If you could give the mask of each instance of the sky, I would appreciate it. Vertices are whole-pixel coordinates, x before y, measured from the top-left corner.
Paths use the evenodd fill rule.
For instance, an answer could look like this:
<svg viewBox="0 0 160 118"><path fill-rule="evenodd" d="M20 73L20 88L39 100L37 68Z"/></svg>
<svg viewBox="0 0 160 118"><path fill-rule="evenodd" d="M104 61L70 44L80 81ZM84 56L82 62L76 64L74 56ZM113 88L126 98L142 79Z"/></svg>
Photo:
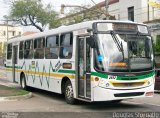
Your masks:
<svg viewBox="0 0 160 118"><path fill-rule="evenodd" d="M51 3L56 11L59 12L60 12L60 10L61 4L70 5L86 5L91 4L89 5L93 5L95 4L91 1L95 1L93 2L98 3L103 1L105 0L43 0L41 1L45 4ZM9 1L7 0L0 0L0 22L2 22L3 18L4 15L8 15L9 9L9 4L8 6L6 1ZM68 10L70 9L68 8L67 8Z"/></svg>
<svg viewBox="0 0 160 118"><path fill-rule="evenodd" d="M61 4L68 5L84 5L82 6L87 5L91 5L91 6L95 4L93 3L98 3L103 1L105 0L42 0L43 4L48 5L46 4L51 3L55 10L55 11L60 12ZM9 5L7 3L8 0L0 0L0 23L1 23L5 22L2 20L4 20L3 16L5 15L8 15L9 11ZM27 27L22 27L24 31L24 32L29 31L38 31L39 33L39 30L35 29L37 28L31 27L29 27L25 28ZM69 8L65 8L65 12L66 10L69 11Z"/></svg>

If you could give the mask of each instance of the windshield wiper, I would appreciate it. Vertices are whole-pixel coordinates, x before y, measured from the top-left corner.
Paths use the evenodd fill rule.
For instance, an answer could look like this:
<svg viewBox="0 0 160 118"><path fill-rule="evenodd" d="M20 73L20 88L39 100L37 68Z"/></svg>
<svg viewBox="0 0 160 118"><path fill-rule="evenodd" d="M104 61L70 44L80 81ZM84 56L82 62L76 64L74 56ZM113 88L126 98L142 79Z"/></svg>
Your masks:
<svg viewBox="0 0 160 118"><path fill-rule="evenodd" d="M122 52L123 60L124 62L124 51L122 41L120 42L119 40L113 31L110 32L117 47L120 52Z"/></svg>
<svg viewBox="0 0 160 118"><path fill-rule="evenodd" d="M110 32L117 47L120 52L123 52L123 46L122 42L119 41L119 40L113 31Z"/></svg>

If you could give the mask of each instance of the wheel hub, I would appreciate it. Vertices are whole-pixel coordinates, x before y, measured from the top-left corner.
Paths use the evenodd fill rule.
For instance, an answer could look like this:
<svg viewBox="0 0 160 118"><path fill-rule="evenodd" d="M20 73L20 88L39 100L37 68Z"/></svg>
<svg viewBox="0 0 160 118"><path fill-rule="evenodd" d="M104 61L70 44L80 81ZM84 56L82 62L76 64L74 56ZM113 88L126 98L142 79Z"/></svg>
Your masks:
<svg viewBox="0 0 160 118"><path fill-rule="evenodd" d="M25 82L23 77L22 82L22 88L25 88Z"/></svg>
<svg viewBox="0 0 160 118"><path fill-rule="evenodd" d="M73 97L73 90L71 86L68 86L66 90L66 95L68 99L69 97L69 99Z"/></svg>

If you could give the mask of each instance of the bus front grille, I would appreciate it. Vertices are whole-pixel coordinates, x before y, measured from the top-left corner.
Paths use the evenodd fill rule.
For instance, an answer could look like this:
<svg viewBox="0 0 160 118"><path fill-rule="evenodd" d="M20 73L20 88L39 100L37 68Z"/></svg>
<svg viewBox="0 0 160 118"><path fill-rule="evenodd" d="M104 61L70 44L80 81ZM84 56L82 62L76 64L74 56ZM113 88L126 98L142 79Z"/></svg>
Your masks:
<svg viewBox="0 0 160 118"><path fill-rule="evenodd" d="M131 82L133 83L129 82L127 83L113 83L111 84L115 87L139 87L144 85L146 83L144 82Z"/></svg>
<svg viewBox="0 0 160 118"><path fill-rule="evenodd" d="M129 93L122 93L114 94L115 97L126 97L139 96L144 95L144 92L133 92Z"/></svg>

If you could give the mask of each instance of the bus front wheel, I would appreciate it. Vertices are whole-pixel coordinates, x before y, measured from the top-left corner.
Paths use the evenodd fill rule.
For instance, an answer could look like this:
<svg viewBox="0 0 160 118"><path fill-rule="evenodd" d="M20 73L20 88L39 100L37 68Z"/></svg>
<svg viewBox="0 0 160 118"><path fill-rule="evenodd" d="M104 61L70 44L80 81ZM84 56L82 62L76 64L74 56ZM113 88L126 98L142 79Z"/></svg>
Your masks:
<svg viewBox="0 0 160 118"><path fill-rule="evenodd" d="M20 84L22 89L26 90L27 88L26 81L24 73L21 77L21 79Z"/></svg>
<svg viewBox="0 0 160 118"><path fill-rule="evenodd" d="M65 95L65 99L68 104L75 104L75 100L73 94L73 88L70 81L68 81L70 80L66 81L65 85L65 89L64 93Z"/></svg>

